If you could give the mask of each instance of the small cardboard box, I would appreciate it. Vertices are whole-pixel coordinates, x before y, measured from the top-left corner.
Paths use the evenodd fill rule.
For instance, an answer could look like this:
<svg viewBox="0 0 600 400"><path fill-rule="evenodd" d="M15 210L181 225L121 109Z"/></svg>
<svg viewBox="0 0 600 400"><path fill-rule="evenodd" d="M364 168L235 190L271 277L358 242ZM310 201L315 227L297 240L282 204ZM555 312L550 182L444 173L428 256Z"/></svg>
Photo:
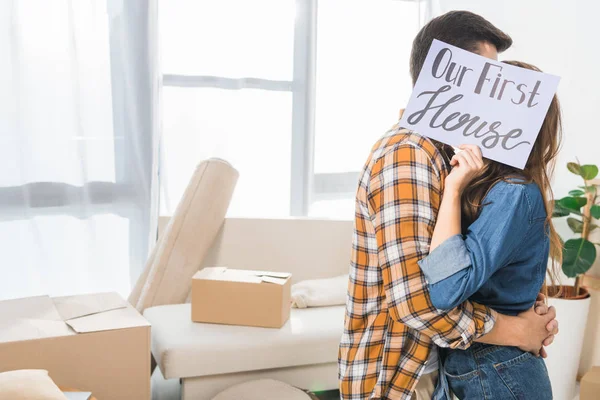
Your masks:
<svg viewBox="0 0 600 400"><path fill-rule="evenodd" d="M95 294L52 298L43 296L0 301L0 372L22 369L45 369L58 386L91 392L97 399L124 400L150 400L150 325L141 315L116 293Z"/></svg>
<svg viewBox="0 0 600 400"><path fill-rule="evenodd" d="M229 269L222 266L212 268L205 268L194 275L192 279L192 321L197 322L279 328L285 324L290 314L291 288L291 273Z"/></svg>
<svg viewBox="0 0 600 400"><path fill-rule="evenodd" d="M600 394L600 366L596 366L591 368L584 376L581 380L580 391L580 400L595 400L599 398Z"/></svg>

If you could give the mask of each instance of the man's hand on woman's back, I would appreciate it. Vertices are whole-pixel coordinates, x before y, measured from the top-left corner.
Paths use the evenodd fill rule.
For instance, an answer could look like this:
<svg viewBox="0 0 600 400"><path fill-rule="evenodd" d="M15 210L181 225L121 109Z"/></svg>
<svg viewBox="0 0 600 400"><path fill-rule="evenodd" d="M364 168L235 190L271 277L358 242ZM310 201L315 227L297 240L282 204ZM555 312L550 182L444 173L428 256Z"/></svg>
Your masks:
<svg viewBox="0 0 600 400"><path fill-rule="evenodd" d="M554 307L548 307L545 303L543 295L540 295L537 302L533 308L518 315L517 334L520 349L530 352L536 355L540 355L545 358L547 355L544 346L550 345L553 341L555 336L558 332L558 321L556 321L556 311Z"/></svg>
<svg viewBox="0 0 600 400"><path fill-rule="evenodd" d="M478 342L506 346L514 346L531 353L538 356L547 357L544 347L550 345L553 341L555 336L558 332L558 323L556 320L556 311L554 307L548 307L545 303L545 297L540 293L534 306L529 310L523 312L516 316L509 316L501 314L497 314L494 328L487 334L476 340Z"/></svg>
<svg viewBox="0 0 600 400"><path fill-rule="evenodd" d="M552 319L547 326L547 331L552 333L543 341L543 346L540 350L540 355L544 358L548 357L544 347L551 345L553 343L555 335L558 334L559 328L558 320ZM549 312L550 308L555 312L554 307L549 307L546 303L546 296L540 292L534 307L535 311L538 315L545 315Z"/></svg>

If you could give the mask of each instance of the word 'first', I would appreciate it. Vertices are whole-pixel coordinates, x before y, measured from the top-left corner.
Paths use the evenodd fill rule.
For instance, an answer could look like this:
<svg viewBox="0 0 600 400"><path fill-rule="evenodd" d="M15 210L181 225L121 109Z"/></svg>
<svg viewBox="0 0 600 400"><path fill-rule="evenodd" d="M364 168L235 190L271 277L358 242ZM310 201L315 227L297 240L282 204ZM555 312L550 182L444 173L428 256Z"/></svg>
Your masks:
<svg viewBox="0 0 600 400"><path fill-rule="evenodd" d="M506 79L502 79L502 73L503 67L489 62L486 62L481 72L473 93L480 94L489 81L493 80L488 76L493 74L492 68L496 69L497 75L489 91L489 97L502 100L507 86L516 89L518 99L511 97L511 102L516 105L523 104L527 99L527 107L531 108L536 106L535 98L539 93L539 89L541 82L538 80L531 91L527 92L528 85L524 83L519 83ZM439 52L434 61L432 68L432 75L438 79L444 77L444 81L460 87L466 74L474 70L465 66L459 65L452 61L452 51L448 48L444 48Z"/></svg>

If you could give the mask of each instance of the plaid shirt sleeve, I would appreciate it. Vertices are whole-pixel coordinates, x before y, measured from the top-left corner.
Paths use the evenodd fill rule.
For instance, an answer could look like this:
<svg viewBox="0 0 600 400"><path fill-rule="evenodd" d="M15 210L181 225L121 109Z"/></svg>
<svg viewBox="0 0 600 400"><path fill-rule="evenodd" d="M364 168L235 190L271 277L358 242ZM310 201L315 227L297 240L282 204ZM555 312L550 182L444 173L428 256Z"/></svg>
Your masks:
<svg viewBox="0 0 600 400"><path fill-rule="evenodd" d="M484 306L466 301L454 309L445 311L437 310L431 303L425 279L418 265L418 261L427 256L443 189L443 179L439 167L435 165L425 150L410 143L402 143L382 155L374 162L370 177L368 200L369 213L375 229L379 259L388 309L391 317L429 337L437 346L464 349L469 347L473 341L489 332L493 327L496 315L494 311Z"/></svg>

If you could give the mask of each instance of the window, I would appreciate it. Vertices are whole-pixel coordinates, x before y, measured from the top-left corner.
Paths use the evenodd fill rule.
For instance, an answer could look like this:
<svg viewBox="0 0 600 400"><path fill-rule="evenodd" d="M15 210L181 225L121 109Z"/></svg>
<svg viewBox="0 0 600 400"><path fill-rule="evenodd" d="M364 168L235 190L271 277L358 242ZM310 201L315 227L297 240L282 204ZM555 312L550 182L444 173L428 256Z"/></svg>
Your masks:
<svg viewBox="0 0 600 400"><path fill-rule="evenodd" d="M227 160L241 173L228 215L259 216L283 216L289 214L291 173L294 29L295 5L294 0L262 0L176 1L170 0L160 2L159 14L162 43L163 83L162 189L161 213L168 214L174 210L197 164L206 158L217 157Z"/></svg>
<svg viewBox="0 0 600 400"><path fill-rule="evenodd" d="M401 1L321 0L318 7L316 86L316 116L314 158L314 176L310 215L322 217L331 216L350 219L354 214L354 195L356 190L359 172L362 168L371 148L377 140L398 118L398 112L407 101L412 90L408 58L414 36L418 30L419 2Z"/></svg>
<svg viewBox="0 0 600 400"><path fill-rule="evenodd" d="M240 175L229 210L229 215L254 216L283 216L289 213L290 190L291 108L291 93L287 92L255 89L235 90L216 88L165 87L163 91L164 129L163 142L164 167L161 175L168 177L163 182L166 186L164 193L176 193L177 200L181 197L197 164L202 160L211 157L219 157L232 163ZM161 204L163 211L172 211L177 204L167 196Z"/></svg>
<svg viewBox="0 0 600 400"><path fill-rule="evenodd" d="M203 159L216 156L230 161L241 173L229 211L230 216L274 217L311 215L321 217L352 218L358 174L372 145L396 120L400 109L411 92L407 61L411 44L418 27L419 1L317 0L223 0L185 1L163 0L159 6L163 80L162 189L161 214L172 213L196 165Z"/></svg>

